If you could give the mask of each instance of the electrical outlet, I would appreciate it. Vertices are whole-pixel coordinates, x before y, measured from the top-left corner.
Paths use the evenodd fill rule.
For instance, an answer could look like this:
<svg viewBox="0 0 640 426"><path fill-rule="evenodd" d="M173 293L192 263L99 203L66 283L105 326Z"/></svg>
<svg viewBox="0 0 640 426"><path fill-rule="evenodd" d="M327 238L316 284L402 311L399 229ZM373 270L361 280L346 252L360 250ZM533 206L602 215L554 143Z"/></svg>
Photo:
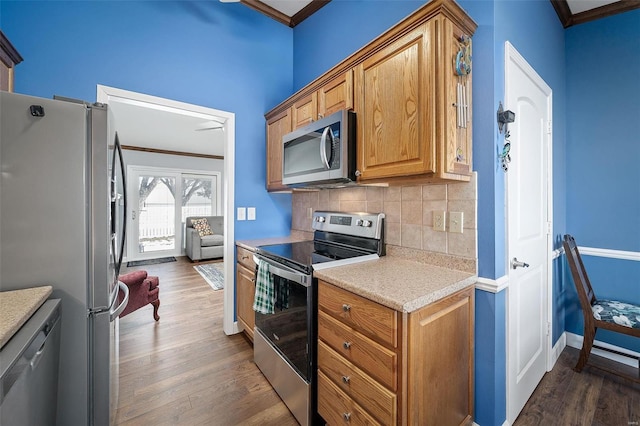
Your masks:
<svg viewBox="0 0 640 426"><path fill-rule="evenodd" d="M440 231L444 232L445 230L445 226L446 222L445 221L446 215L445 211L439 210L437 211L433 211L433 227L434 231Z"/></svg>
<svg viewBox="0 0 640 426"><path fill-rule="evenodd" d="M449 232L454 233L463 233L463 212L449 212Z"/></svg>
<svg viewBox="0 0 640 426"><path fill-rule="evenodd" d="M252 221L252 220L256 220L256 208L254 207L248 207L247 210L247 220Z"/></svg>
<svg viewBox="0 0 640 426"><path fill-rule="evenodd" d="M238 221L242 221L246 220L246 208L244 207L238 207L237 210L237 219Z"/></svg>

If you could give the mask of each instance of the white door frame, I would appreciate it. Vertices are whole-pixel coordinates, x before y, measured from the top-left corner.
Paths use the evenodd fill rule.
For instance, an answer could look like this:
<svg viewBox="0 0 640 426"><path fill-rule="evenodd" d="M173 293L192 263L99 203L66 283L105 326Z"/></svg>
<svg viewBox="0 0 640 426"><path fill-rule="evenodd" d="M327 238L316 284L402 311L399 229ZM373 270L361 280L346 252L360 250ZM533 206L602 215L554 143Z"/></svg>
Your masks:
<svg viewBox="0 0 640 426"><path fill-rule="evenodd" d="M545 326L548 330L547 337L546 370L550 372L555 361L553 357L553 308L552 304L553 276L553 158L553 134L550 118L548 132L547 145L544 150L547 160L547 174L546 178L547 194L547 217L548 227L546 252L547 282L547 317ZM505 100L508 99L509 91L508 83L512 66L519 66L549 97L549 116L553 117L552 102L552 90L508 40L505 44ZM505 269L509 278L511 274L510 260L512 256L511 249L509 245L509 232L510 228L509 217L508 175L505 180L505 215L507 228L505 234L506 241L505 260ZM516 361L509 358L509 316L507 307L507 328L506 332L507 342L507 390L506 394L507 422L508 423L510 400L512 393L509 388L512 381L509 376L511 370L510 363ZM506 110L510 106L505 105Z"/></svg>
<svg viewBox="0 0 640 426"><path fill-rule="evenodd" d="M239 333L238 324L234 321L235 303L235 272L234 267L235 251L234 220L235 216L234 211L235 200L234 196L235 180L235 117L234 113L138 93L101 85L97 85L97 102L108 104L113 101L132 104L165 111L200 117L204 115L223 122L223 130L225 139L224 154L224 177L223 181L224 207L224 271L225 281L224 285L223 324L223 330L227 335ZM115 129L109 129L110 135Z"/></svg>

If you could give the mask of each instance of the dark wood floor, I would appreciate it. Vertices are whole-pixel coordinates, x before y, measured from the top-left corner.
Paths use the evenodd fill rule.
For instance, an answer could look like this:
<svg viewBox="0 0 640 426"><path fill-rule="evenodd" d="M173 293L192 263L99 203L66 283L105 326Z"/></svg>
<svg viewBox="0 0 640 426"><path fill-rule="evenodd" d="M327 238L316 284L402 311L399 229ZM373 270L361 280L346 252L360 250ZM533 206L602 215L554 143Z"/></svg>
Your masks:
<svg viewBox="0 0 640 426"><path fill-rule="evenodd" d="M136 311L120 320L120 377L117 425L297 425L293 417L254 364L252 348L242 335L226 336L222 330L223 302L223 290L214 291L195 270L191 262L182 256L177 262L129 268L125 272L137 269L146 269L150 275L160 276L160 322L154 322L150 305Z"/></svg>
<svg viewBox="0 0 640 426"><path fill-rule="evenodd" d="M200 276L185 257L176 262L138 267L127 270L142 269L160 277L160 322L153 321L152 306L146 306L120 320L120 390L117 420L118 425L297 425L296 421L252 361L252 348L242 335L226 336L222 330L223 291L214 291ZM589 367L579 374L572 371L579 351L566 347L552 372L546 374L513 426L538 425L638 425L640 420L640 386ZM592 361L633 374L638 372L595 356Z"/></svg>
<svg viewBox="0 0 640 426"><path fill-rule="evenodd" d="M632 377L638 377L638 369L629 367L592 354L586 367L579 374L573 371L580 351L567 346L551 371L545 375L514 424L514 426L545 425L591 425L624 426L640 424L640 384L605 372L595 367L607 368Z"/></svg>

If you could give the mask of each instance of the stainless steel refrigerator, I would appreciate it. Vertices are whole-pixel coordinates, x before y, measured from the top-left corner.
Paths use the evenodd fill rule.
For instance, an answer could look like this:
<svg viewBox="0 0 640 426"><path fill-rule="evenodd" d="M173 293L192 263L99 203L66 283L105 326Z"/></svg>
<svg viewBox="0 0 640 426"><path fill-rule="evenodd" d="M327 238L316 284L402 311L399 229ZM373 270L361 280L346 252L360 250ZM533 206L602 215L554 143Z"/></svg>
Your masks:
<svg viewBox="0 0 640 426"><path fill-rule="evenodd" d="M117 280L124 246L126 201L122 152L116 138L108 140L107 113L105 105L38 98L0 91L0 290L4 291L44 285L54 286L52 297L62 299L61 349L59 370L57 425L105 425L114 424L118 385L118 315L126 305L128 294L126 286ZM121 304L118 299L119 287L123 293Z"/></svg>

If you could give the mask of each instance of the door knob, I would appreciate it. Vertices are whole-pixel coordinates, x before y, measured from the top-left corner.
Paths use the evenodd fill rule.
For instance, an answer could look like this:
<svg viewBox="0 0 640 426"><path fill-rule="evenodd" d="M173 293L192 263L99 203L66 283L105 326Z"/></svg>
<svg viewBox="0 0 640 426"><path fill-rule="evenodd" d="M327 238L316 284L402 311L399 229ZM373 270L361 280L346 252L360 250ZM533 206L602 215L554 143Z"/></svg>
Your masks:
<svg viewBox="0 0 640 426"><path fill-rule="evenodd" d="M519 261L514 257L511 262L511 265L512 269L517 269L515 268L521 267L528 268L530 265L528 263Z"/></svg>

